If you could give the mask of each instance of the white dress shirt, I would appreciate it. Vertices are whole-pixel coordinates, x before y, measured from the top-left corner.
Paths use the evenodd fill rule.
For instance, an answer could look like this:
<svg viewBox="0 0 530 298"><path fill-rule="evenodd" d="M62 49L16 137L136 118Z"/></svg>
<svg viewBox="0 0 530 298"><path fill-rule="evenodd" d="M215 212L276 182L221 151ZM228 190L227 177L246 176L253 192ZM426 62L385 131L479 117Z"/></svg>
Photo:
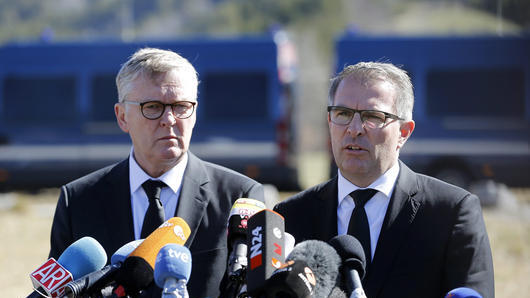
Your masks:
<svg viewBox="0 0 530 298"><path fill-rule="evenodd" d="M161 201L164 208L165 216L165 220L174 217L177 205L184 173L188 160L187 152L181 161L175 166L159 177L151 177L139 166L134 157L133 152L134 148L132 148L129 158L129 175L132 211L133 215L134 229L135 239L140 239L141 231L146 211L149 205L149 201L142 185L146 181L150 179L163 181L169 187L164 187L161 192Z"/></svg>
<svg viewBox="0 0 530 298"><path fill-rule="evenodd" d="M367 215L370 231L371 256L373 260L376 247L389 202L399 173L399 164L397 161L391 168L366 188L374 189L378 191L365 205L364 208ZM354 201L349 194L354 191L360 188L349 181L342 175L339 168L338 173L338 196L337 221L338 235L347 234L350 218L355 205Z"/></svg>

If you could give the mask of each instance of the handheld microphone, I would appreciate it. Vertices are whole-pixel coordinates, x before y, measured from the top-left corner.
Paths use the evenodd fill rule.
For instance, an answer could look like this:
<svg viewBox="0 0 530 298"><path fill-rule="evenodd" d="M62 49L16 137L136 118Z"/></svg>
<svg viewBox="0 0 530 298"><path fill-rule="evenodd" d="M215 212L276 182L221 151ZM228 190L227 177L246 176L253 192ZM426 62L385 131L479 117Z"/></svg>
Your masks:
<svg viewBox="0 0 530 298"><path fill-rule="evenodd" d="M94 291L99 290L114 280L115 276L117 272L128 255L142 243L143 239L131 241L120 248L111 256L111 264L106 266L99 270L90 273L74 281L69 282L66 286L64 297L72 298L91 293Z"/></svg>
<svg viewBox="0 0 530 298"><path fill-rule="evenodd" d="M247 242L250 247L248 252L247 283L247 291L251 296L259 293L260 289L264 286L266 281L276 269L280 268L285 259L285 251L284 246L285 233L284 218L279 214L269 209L265 209L256 213L248 219L247 238Z"/></svg>
<svg viewBox="0 0 530 298"><path fill-rule="evenodd" d="M125 244L117 250L116 251L111 257L111 264L117 265L118 264L122 264L125 260L144 240L145 239L137 239L139 240L134 240L129 242Z"/></svg>
<svg viewBox="0 0 530 298"><path fill-rule="evenodd" d="M228 222L227 230L228 232L227 237L229 250L231 251L228 262L228 276L234 276L238 270L246 268L247 264L247 253L248 249L247 244L247 220L256 213L266 208L265 204L262 202L257 200L246 198L239 198L234 204L231 209Z"/></svg>
<svg viewBox="0 0 530 298"><path fill-rule="evenodd" d="M125 288L126 292L132 292L136 293L145 288L153 281L154 267L157 254L162 247L167 244L172 243L184 245L191 232L187 223L182 218L174 217L165 222L148 236L124 261L121 269L116 276L116 281Z"/></svg>
<svg viewBox="0 0 530 298"><path fill-rule="evenodd" d="M155 282L157 286L163 289L162 294L162 298L188 298L189 296L186 287L188 281L191 274L192 266L192 258L189 249L184 246L175 244L167 244L161 248L156 258L154 273Z"/></svg>
<svg viewBox="0 0 530 298"><path fill-rule="evenodd" d="M359 241L353 236L345 234L343 235L336 236L329 241L329 243L336 251L342 259L342 265L341 270L344 276L347 293L351 297L360 297L367 298L362 287L361 279L364 278L366 261L365 258L364 251Z"/></svg>
<svg viewBox="0 0 530 298"><path fill-rule="evenodd" d="M335 249L323 241L317 240L306 240L296 245L293 250L285 260L297 262L304 261L312 271L316 280L316 284L314 288L314 297L328 297L339 279L339 268L341 264L341 260Z"/></svg>
<svg viewBox="0 0 530 298"><path fill-rule="evenodd" d="M30 274L33 285L36 290L27 297L38 297L42 296L53 297L61 297L64 293L66 284L73 280L94 271L101 269L105 264L107 260L107 256L102 246L92 237L84 237L76 241L66 248L57 261L53 258L48 259L46 262Z"/></svg>
<svg viewBox="0 0 530 298"><path fill-rule="evenodd" d="M289 261L280 268L273 272L272 276L266 281L265 287L266 297L271 298L281 297L284 298L305 298L314 297L314 289L316 285L316 280L313 272L306 262L301 260L295 261Z"/></svg>
<svg viewBox="0 0 530 298"><path fill-rule="evenodd" d="M479 293L474 290L470 288L464 287L461 287L453 289L446 294L445 298L482 298L482 297Z"/></svg>
<svg viewBox="0 0 530 298"><path fill-rule="evenodd" d="M241 198L236 200L230 211L227 227L227 240L228 248L230 253L228 258L227 271L227 281L220 286L222 287L220 298L229 298L237 296L241 292L246 290L245 286L246 282L247 256L248 249L247 242L247 223L249 218L257 212L266 208L264 203L257 200L246 198Z"/></svg>

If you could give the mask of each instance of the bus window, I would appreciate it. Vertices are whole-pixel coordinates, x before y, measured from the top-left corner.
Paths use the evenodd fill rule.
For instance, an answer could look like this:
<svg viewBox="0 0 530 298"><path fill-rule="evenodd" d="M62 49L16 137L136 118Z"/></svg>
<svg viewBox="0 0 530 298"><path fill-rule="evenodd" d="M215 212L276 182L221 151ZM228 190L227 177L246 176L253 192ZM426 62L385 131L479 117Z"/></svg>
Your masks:
<svg viewBox="0 0 530 298"><path fill-rule="evenodd" d="M92 82L91 117L90 115L90 120L96 122L115 122L114 104L118 102L118 97L115 80L116 74L98 74L93 77Z"/></svg>
<svg viewBox="0 0 530 298"><path fill-rule="evenodd" d="M43 123L52 124L61 124L70 123L76 119L76 105L75 94L76 86L74 77L68 76L53 77L47 76L9 76L4 79L3 97L4 115L6 122L11 124L40 125ZM63 111L71 111L66 113Z"/></svg>
<svg viewBox="0 0 530 298"><path fill-rule="evenodd" d="M427 111L430 116L442 117L447 116L469 116L494 118L513 117L524 119L524 101L524 74L522 70L516 69L457 69L453 70L443 69L430 70L427 76Z"/></svg>
<svg viewBox="0 0 530 298"><path fill-rule="evenodd" d="M200 102L200 98L207 98L208 102L200 103L203 115L205 120L209 122L251 120L253 121L266 120L268 116L267 112L268 108L267 100L269 96L268 88L269 84L266 73L244 73L212 73L206 74L201 83L204 87L198 96Z"/></svg>

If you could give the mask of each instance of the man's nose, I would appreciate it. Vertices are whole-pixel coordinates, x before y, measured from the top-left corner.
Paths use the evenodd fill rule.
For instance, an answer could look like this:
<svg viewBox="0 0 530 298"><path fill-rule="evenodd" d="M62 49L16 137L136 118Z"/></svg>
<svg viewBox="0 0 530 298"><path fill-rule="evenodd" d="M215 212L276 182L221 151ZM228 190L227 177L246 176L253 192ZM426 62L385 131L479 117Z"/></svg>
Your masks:
<svg viewBox="0 0 530 298"><path fill-rule="evenodd" d="M172 106L165 106L161 118L161 125L174 125L176 122L177 117L176 116L173 110Z"/></svg>
<svg viewBox="0 0 530 298"><path fill-rule="evenodd" d="M356 135L354 136L361 135L364 131L364 126L362 122L362 120L360 116L360 113L355 113L352 119L348 125L347 128L347 132L352 135Z"/></svg>

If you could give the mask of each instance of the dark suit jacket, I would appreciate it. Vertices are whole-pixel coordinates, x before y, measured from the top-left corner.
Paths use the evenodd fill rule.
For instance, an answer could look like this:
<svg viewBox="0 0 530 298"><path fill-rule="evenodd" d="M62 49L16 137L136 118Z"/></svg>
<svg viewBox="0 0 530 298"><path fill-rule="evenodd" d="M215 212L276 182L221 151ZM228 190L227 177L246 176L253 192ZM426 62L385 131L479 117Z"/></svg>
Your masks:
<svg viewBox="0 0 530 298"><path fill-rule="evenodd" d="M192 274L187 287L191 297L217 297L219 293L219 284L226 270L227 258L227 247L226 228L229 212L234 202L239 198L245 197L264 201L263 186L251 179L226 168L203 161L189 152L189 158L183 179L181 191L175 216L180 217L185 220L192 231L186 243L192 254ZM105 248L108 258L120 247L134 239L134 231L130 195L128 158L119 163L97 171L70 183L62 187L52 226L50 256L57 258L71 243L85 236L92 236Z"/></svg>
<svg viewBox="0 0 530 298"><path fill-rule="evenodd" d="M494 297L494 282L491 250L482 215L480 203L477 197L462 189L433 178L415 173L400 161L400 170L396 185L389 204L378 241L372 264L363 281L363 287L368 298L385 297L416 297L420 298L435 297L442 297L452 289L463 286L473 288L482 294L485 298ZM286 231L293 235L298 243L311 238L326 241L337 235L337 177L300 193L276 205L274 209L285 217Z"/></svg>

